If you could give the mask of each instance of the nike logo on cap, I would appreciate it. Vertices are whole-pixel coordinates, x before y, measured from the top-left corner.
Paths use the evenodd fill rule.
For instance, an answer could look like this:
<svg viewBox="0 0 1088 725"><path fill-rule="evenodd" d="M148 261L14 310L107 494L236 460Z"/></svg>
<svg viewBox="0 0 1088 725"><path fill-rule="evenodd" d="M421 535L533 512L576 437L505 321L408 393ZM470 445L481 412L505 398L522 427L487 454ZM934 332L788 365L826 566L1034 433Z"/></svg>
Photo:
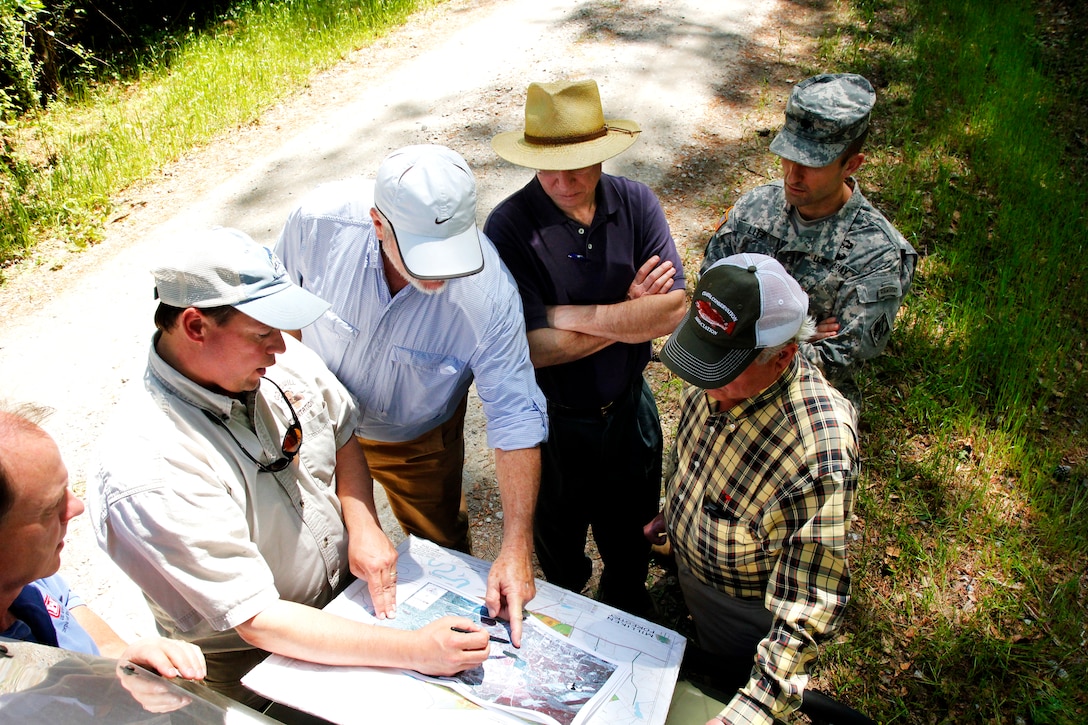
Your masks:
<svg viewBox="0 0 1088 725"><path fill-rule="evenodd" d="M445 223L452 219L452 216L451 216L444 219L439 219L437 216L435 219L435 223L436 225L440 225Z"/></svg>

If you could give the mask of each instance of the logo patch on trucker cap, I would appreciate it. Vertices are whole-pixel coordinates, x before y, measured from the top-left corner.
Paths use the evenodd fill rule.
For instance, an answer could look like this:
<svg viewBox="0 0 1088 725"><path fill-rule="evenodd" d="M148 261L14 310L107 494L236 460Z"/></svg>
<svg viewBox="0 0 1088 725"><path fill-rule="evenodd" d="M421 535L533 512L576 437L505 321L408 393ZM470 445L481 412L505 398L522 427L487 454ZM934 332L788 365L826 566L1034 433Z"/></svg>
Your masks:
<svg viewBox="0 0 1088 725"><path fill-rule="evenodd" d="M711 303L705 300L699 300L695 302L699 321L713 334L717 334L717 330L723 332L728 336L732 335L736 324L735 320L726 321L724 317L713 307Z"/></svg>

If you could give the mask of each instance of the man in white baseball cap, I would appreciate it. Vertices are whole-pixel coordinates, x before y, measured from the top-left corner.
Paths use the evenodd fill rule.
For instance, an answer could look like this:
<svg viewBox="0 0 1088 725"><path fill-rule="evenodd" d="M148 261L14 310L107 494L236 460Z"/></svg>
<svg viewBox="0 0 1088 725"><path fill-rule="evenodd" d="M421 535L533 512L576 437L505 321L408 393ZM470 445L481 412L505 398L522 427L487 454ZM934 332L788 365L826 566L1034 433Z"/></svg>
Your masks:
<svg viewBox="0 0 1088 725"><path fill-rule="evenodd" d="M487 421L488 444L495 449L496 472L504 509L504 544L490 572L486 600L492 616L510 617L514 644L520 646L522 606L534 596L532 521L540 474L539 444L547 437L546 402L534 378L517 288L490 241L476 226L476 181L465 160L453 151L440 145L414 145L392 152L380 165L375 180L354 179L318 186L289 216L275 248L293 281L330 302L332 308L300 334L303 342L316 351L358 401L362 412L356 430L374 479L383 484L392 509L404 531L459 550L470 551L467 507L462 493L463 431L469 386L475 381Z"/></svg>
<svg viewBox="0 0 1088 725"><path fill-rule="evenodd" d="M801 705L817 643L836 631L849 598L850 577L846 559L846 540L859 465L855 409L797 348L815 329L805 292L774 257L741 253L720 260L703 272L687 316L660 351L663 363L690 385L683 393L674 451L675 473L667 480L663 514L648 526L647 533L667 537L675 556L682 593L696 626L698 647L709 655L717 685L734 695L717 718L724 723L770 723L784 720Z"/></svg>
<svg viewBox="0 0 1088 725"><path fill-rule="evenodd" d="M270 652L319 663L404 667L432 674L450 674L479 665L488 654L488 635L466 618L449 618L412 633L354 622L320 611L349 581L351 572L366 580L379 617L391 614L395 605L396 552L378 523L373 497L373 483L354 433L359 414L355 402L315 353L280 330L306 327L328 310L329 304L293 283L276 255L237 230L219 228L176 243L153 271L159 306L155 314L156 328L142 384L129 391L100 441L100 461L89 500L99 543L144 592L162 632L199 645L206 654L208 686L254 707L267 702L244 688L239 679Z"/></svg>

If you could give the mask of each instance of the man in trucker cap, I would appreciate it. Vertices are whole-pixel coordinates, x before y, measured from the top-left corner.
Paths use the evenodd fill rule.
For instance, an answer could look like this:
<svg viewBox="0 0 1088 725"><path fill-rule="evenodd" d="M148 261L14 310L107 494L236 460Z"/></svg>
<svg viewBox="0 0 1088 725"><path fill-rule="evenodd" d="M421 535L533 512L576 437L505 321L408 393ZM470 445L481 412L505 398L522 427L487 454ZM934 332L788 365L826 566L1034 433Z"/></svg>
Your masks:
<svg viewBox="0 0 1088 725"><path fill-rule="evenodd" d="M674 451L675 473L667 480L663 511L646 531L671 542L685 601L696 625L698 646L712 658L719 685L734 695L719 717L726 723L773 723L800 706L816 644L837 629L849 597L850 581L846 558L846 538L857 478L858 456L855 409L797 349L813 330L806 293L775 259L760 254L739 254L717 261L702 274L687 315L660 352L663 363L689 384L681 396L680 417Z"/></svg>

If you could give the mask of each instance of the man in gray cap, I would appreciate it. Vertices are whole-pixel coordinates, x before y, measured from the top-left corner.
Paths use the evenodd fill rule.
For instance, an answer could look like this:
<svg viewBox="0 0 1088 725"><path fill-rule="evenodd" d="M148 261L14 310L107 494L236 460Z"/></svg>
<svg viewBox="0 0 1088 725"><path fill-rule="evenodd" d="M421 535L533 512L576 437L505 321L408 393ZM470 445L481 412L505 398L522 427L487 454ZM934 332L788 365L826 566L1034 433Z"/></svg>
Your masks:
<svg viewBox="0 0 1088 725"><path fill-rule="evenodd" d="M357 430L372 476L383 485L392 509L404 531L468 553L470 546L467 508L462 489L466 404L470 385L475 382L487 422L488 444L495 449L495 470L503 504L503 545L490 570L486 600L493 616L510 617L513 643L520 647L522 606L536 594L532 562L533 511L540 478L540 444L547 436L546 401L535 380L516 285L487 238L476 225L476 189L474 175L461 155L441 145L414 145L395 150L380 163L375 181L356 178L322 185L306 196L288 218L276 247L291 280L332 303L330 310L302 332L301 339L318 354L358 401L361 409Z"/></svg>
<svg viewBox="0 0 1088 725"><path fill-rule="evenodd" d="M781 157L783 180L761 186L742 196L728 212L706 247L703 270L725 256L745 251L775 256L808 293L811 313L818 322L815 336L801 345L802 353L821 368L825 375L860 408L861 397L853 377L859 365L883 351L890 337L897 311L912 282L918 254L889 221L866 200L854 175L866 158L862 151L876 94L867 79L855 74L822 74L801 82L793 90L787 105L785 124L769 149Z"/></svg>
<svg viewBox="0 0 1088 725"><path fill-rule="evenodd" d="M206 654L208 686L250 705L264 704L238 681L270 652L319 663L402 667L434 674L451 674L474 667L487 658L488 634L467 618L446 618L412 633L351 621L320 610L349 582L348 550L352 551L351 570L366 580L378 615L393 611L397 554L378 523L373 497L373 483L354 433L359 413L351 396L313 352L280 330L304 328L328 310L329 304L292 283L276 255L236 230L220 228L176 243L153 272L157 297L156 327L142 384L128 392L100 441L100 462L89 501L99 544L143 590L162 632L198 644Z"/></svg>
<svg viewBox="0 0 1088 725"><path fill-rule="evenodd" d="M717 719L725 723L752 725L782 721L800 705L817 643L836 631L849 598L850 576L846 558L846 542L859 464L855 409L797 349L814 330L804 291L775 259L760 254L740 254L715 262L702 275L687 316L661 350L662 361L690 385L682 394L674 454L675 472L666 483L664 510L647 528L647 534L671 541L684 598L696 626L698 645L711 657L718 685L735 694Z"/></svg>

